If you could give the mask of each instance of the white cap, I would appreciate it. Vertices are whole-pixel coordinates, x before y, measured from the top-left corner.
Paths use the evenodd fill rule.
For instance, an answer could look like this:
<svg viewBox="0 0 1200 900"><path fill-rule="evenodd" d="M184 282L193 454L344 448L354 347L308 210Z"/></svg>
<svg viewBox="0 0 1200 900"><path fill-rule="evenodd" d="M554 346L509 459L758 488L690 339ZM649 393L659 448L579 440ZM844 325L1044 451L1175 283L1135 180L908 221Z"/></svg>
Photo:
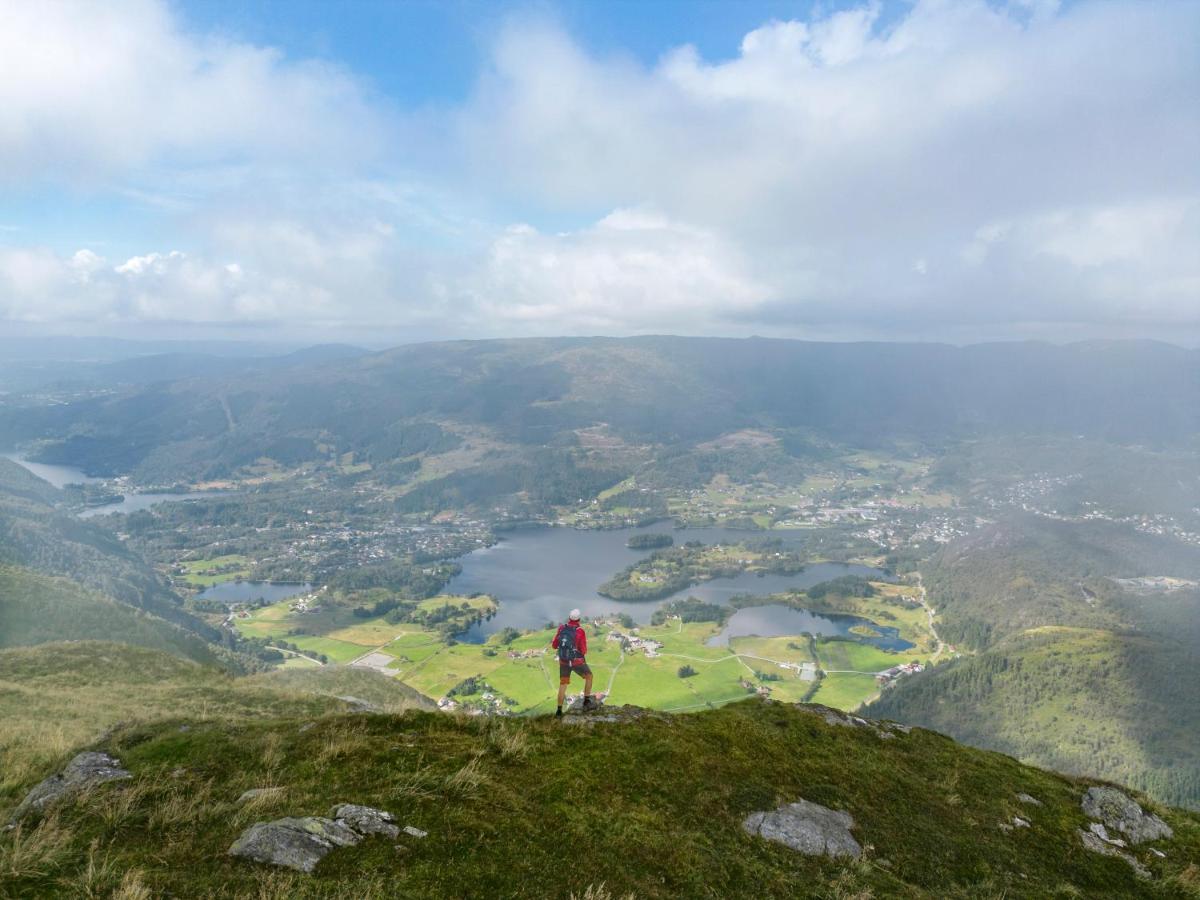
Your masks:
<svg viewBox="0 0 1200 900"><path fill-rule="evenodd" d="M581 619L581 611L577 608L572 609L569 615L569 621L577 621Z"/></svg>

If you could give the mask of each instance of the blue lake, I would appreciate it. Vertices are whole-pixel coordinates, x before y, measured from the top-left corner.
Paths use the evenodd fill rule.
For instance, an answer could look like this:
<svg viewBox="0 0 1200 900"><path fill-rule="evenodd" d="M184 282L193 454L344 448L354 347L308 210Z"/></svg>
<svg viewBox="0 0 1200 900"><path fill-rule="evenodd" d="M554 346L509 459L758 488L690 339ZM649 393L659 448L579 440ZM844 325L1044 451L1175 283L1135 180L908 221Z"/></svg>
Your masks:
<svg viewBox="0 0 1200 900"><path fill-rule="evenodd" d="M765 595L808 586L850 574L879 579L887 578L880 569L836 563L815 563L796 575L744 575L705 582L655 602L624 602L602 597L595 590L612 575L653 551L631 550L625 545L632 533L665 532L674 535L675 542L732 543L770 538L782 540L787 548L801 548L805 537L785 532L759 532L717 528L674 530L669 522L647 528L593 531L564 528L537 528L508 532L500 543L473 552L459 560L463 571L448 584L447 591L454 594L488 593L499 601L499 611L490 619L476 624L459 638L467 642L481 642L491 634L510 626L521 630L541 627L550 622L560 622L573 607L579 607L585 616L624 613L645 624L657 608L672 599L694 596L709 602L725 603L735 594ZM848 634L834 623L817 634ZM782 606L770 609L795 612ZM845 626L865 623L856 619ZM803 633L799 630L773 633Z"/></svg>
<svg viewBox="0 0 1200 900"><path fill-rule="evenodd" d="M230 581L208 587L198 595L200 599L214 600L229 605L251 602L263 597L269 604L310 592L313 585L305 583L280 583L245 581L240 582Z"/></svg>
<svg viewBox="0 0 1200 900"><path fill-rule="evenodd" d="M728 644L730 638L746 636L769 637L808 634L827 637L838 636L845 637L886 650L901 651L914 647L912 643L901 638L896 628L879 624L865 618L849 615L816 612L779 605L741 608L728 621L720 633L708 642L709 646L723 646ZM855 626L868 626L879 633L879 637L856 636L850 629Z"/></svg>

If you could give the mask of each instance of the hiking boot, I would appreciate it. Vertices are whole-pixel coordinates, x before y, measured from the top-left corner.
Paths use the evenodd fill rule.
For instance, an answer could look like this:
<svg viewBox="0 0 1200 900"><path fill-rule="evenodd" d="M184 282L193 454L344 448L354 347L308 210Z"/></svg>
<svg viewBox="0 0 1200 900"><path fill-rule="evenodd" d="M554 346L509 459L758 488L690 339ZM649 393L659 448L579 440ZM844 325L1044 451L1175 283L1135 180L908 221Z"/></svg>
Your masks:
<svg viewBox="0 0 1200 900"><path fill-rule="evenodd" d="M582 710L587 711L593 710L599 708L599 703L590 697L585 697L582 704Z"/></svg>
<svg viewBox="0 0 1200 900"><path fill-rule="evenodd" d="M563 715L563 711L561 706L556 708L555 716L561 718Z"/></svg>

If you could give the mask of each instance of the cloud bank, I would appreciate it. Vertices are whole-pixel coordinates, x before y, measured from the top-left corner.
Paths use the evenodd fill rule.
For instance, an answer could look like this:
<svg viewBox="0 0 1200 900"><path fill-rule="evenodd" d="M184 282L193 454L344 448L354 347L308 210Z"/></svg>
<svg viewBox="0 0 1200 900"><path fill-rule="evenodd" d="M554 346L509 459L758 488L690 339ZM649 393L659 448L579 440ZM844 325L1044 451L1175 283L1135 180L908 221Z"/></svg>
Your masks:
<svg viewBox="0 0 1200 900"><path fill-rule="evenodd" d="M0 37L0 181L66 181L161 198L175 244L150 243L133 259L107 260L92 246L56 251L20 243L21 231L0 234L0 318L38 322L259 324L344 330L417 329L430 336L591 332L771 333L822 336L972 337L1131 335L1200 338L1200 5L1168 0L985 3L981 0L922 0L888 18L874 2L801 21L769 22L743 36L736 57L711 61L689 46L672 47L653 65L593 53L576 37L537 21L513 20L495 36L473 95L459 107L410 113L377 95L346 66L288 59L278 51L189 31L159 4L12 4Z"/></svg>

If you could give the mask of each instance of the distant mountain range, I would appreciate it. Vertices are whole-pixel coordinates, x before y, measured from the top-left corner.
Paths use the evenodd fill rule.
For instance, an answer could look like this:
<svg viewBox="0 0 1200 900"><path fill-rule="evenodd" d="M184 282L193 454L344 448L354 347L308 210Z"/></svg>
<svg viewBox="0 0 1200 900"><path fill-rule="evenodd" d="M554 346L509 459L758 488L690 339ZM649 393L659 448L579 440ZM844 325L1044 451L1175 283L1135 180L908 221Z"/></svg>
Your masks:
<svg viewBox="0 0 1200 900"><path fill-rule="evenodd" d="M1200 352L1153 342L1094 342L1059 346L1037 343L1004 343L957 347L936 344L822 343L754 338L639 337L531 339L416 344L374 354L346 347L318 348L263 360L180 355L143 357L106 365L115 393L49 407L13 403L0 407L0 444L45 440L39 459L80 466L98 476L135 471L156 451L155 475L223 475L242 461L285 448L290 461L376 447L407 426L449 421L487 426L518 445L573 446L577 430L602 424L621 439L667 445L695 443L744 427L788 429L862 447L907 438L931 445L957 438L1003 434L1076 434L1120 442L1180 444L1200 435Z"/></svg>

